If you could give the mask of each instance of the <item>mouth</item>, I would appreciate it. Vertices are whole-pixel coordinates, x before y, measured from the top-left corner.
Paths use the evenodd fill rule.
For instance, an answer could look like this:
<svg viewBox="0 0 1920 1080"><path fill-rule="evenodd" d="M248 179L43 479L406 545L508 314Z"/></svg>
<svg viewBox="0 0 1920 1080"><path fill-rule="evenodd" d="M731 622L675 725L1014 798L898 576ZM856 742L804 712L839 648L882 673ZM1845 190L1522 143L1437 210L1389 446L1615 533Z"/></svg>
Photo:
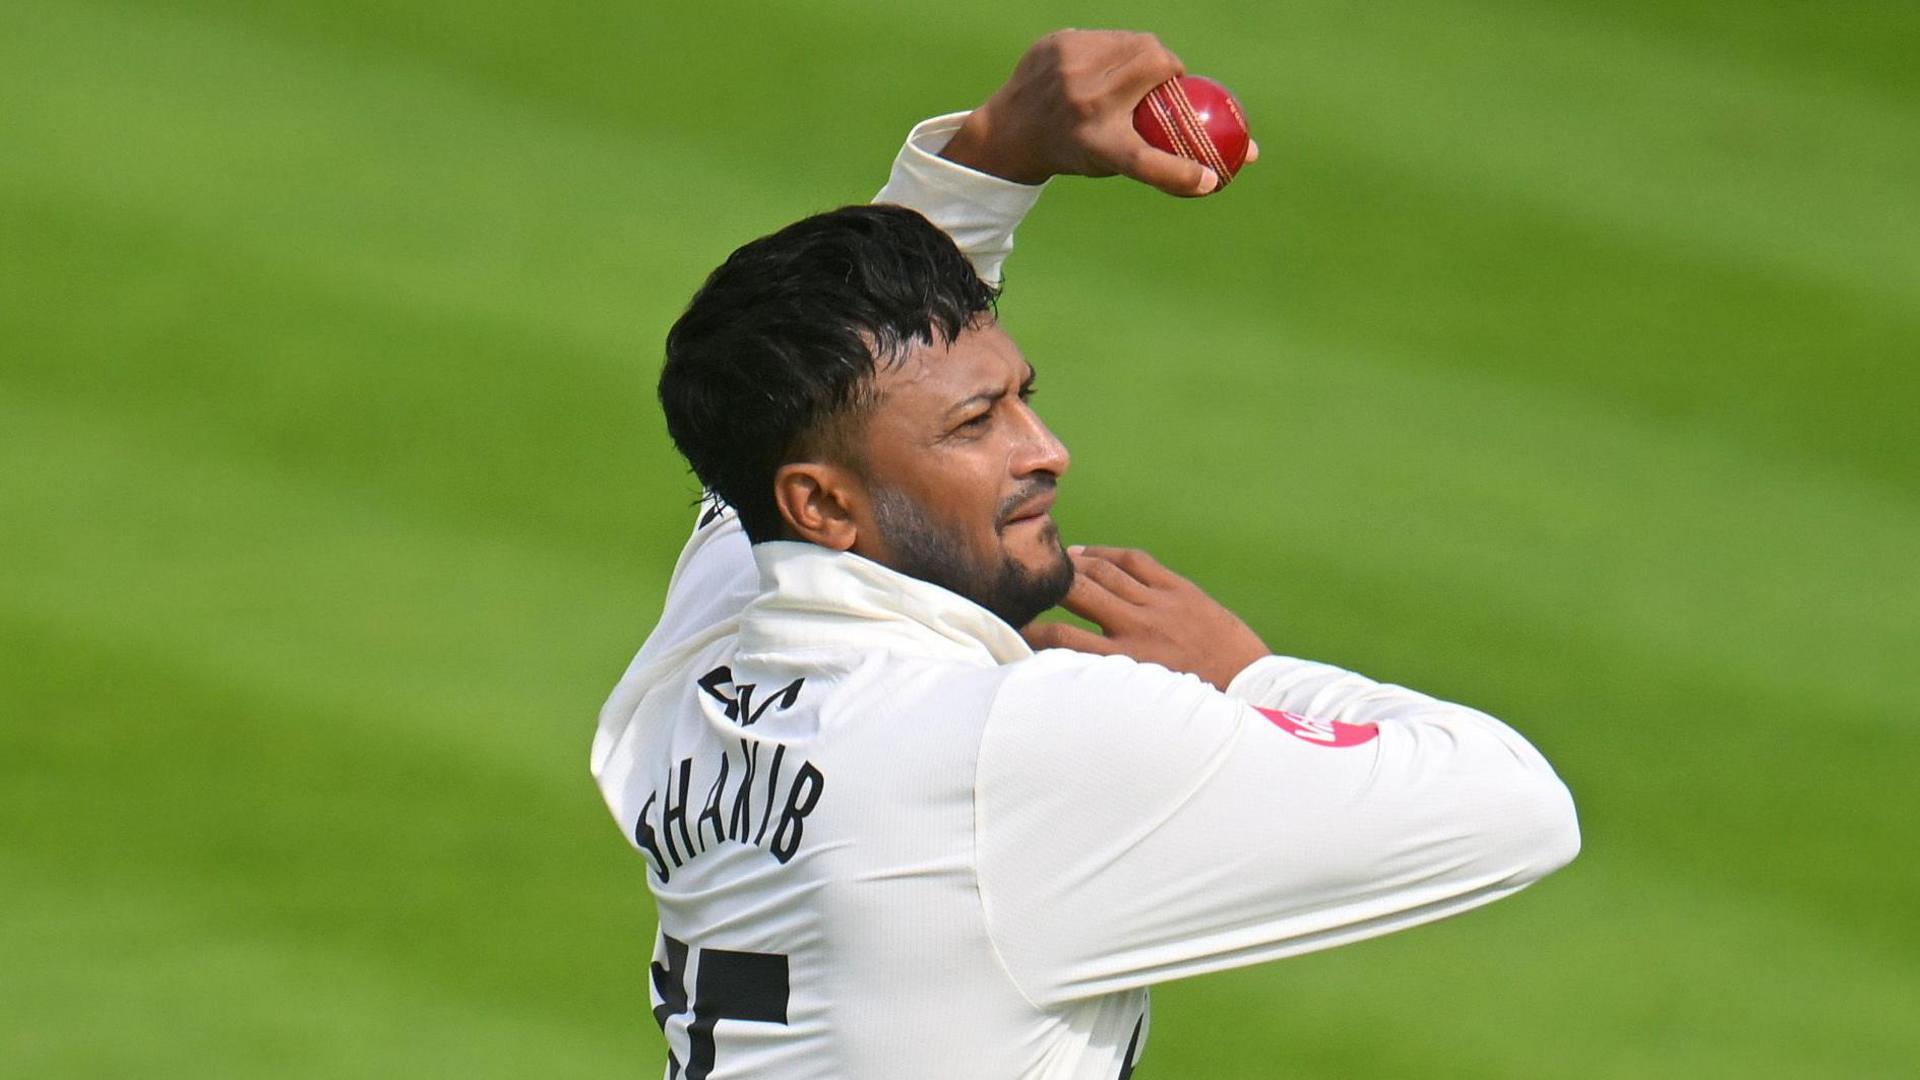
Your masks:
<svg viewBox="0 0 1920 1080"><path fill-rule="evenodd" d="M1049 520L1049 512L1055 501L1056 496L1054 491L1048 490L1020 504L1013 513L1007 516L1002 523L1002 528L1023 524L1034 524Z"/></svg>

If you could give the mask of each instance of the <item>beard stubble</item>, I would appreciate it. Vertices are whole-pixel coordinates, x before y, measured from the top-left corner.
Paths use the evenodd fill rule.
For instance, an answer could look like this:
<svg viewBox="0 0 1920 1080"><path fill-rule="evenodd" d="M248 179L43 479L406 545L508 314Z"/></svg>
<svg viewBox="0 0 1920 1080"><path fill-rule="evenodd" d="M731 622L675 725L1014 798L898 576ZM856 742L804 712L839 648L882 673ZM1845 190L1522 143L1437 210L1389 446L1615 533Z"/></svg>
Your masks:
<svg viewBox="0 0 1920 1080"><path fill-rule="evenodd" d="M947 589L983 607L1017 629L1060 602L1072 585L1075 568L1060 545L1057 527L1049 521L1041 538L1054 544L1059 559L1042 570L1029 569L1000 547L1000 558L991 565L975 565L956 536L941 528L916 501L889 488L874 492L873 510L875 521L894 556L894 570ZM1008 517L1016 507L1053 487L1051 482L1026 486L997 508L995 535L1002 538Z"/></svg>

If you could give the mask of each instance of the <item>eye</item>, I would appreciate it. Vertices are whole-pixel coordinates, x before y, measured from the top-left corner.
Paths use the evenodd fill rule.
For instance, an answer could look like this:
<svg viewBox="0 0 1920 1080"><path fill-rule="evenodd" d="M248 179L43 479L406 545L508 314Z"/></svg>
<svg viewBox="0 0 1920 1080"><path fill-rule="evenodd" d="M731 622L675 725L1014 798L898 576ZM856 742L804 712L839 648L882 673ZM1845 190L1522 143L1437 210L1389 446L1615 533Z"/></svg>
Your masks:
<svg viewBox="0 0 1920 1080"><path fill-rule="evenodd" d="M1034 382L1029 382L1022 386L1019 392L1019 396L1023 401L1030 400L1034 397L1037 392L1037 387Z"/></svg>
<svg viewBox="0 0 1920 1080"><path fill-rule="evenodd" d="M991 417L991 410L986 410L971 416L959 424L958 430L979 430L986 426Z"/></svg>

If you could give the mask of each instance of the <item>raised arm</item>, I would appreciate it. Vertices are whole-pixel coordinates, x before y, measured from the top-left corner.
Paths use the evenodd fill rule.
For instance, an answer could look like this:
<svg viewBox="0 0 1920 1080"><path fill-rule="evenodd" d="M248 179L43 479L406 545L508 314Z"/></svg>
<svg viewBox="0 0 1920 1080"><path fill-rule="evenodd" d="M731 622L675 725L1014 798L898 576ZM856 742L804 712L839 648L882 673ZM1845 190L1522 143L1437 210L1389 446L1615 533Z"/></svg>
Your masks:
<svg viewBox="0 0 1920 1080"><path fill-rule="evenodd" d="M998 285L1002 264L1012 248L1014 231L1054 175L1126 176L1178 196L1203 195L1217 186L1217 177L1199 163L1152 148L1132 127L1132 110L1156 85L1185 73L1180 60L1149 33L1064 30L1043 37L1026 51L1005 83L975 110L933 118L916 126L895 162L889 181L873 200L912 207L947 232L970 258L983 279Z"/></svg>
<svg viewBox="0 0 1920 1080"><path fill-rule="evenodd" d="M1008 81L968 116L944 151L946 157L980 171L1021 183L1038 184L1055 175L1107 176L1124 175L1176 196L1203 196L1218 186L1218 176L1197 162L1152 148L1132 127L1132 111L1153 88L1185 73L1182 62L1152 34L1123 31L1061 30L1042 38L1025 52Z"/></svg>

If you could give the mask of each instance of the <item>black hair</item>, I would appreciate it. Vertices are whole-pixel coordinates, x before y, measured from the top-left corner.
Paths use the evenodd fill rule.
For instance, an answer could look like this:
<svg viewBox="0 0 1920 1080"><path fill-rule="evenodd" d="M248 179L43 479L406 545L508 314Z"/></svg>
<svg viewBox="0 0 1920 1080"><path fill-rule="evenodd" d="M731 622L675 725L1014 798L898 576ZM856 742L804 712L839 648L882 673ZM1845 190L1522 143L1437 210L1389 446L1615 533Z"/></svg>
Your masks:
<svg viewBox="0 0 1920 1080"><path fill-rule="evenodd" d="M779 539L784 523L774 500L773 477L780 466L819 453L858 466L850 447L879 369L902 358L914 344L949 343L995 303L996 289L982 281L951 239L918 213L900 206L862 204L814 215L739 248L707 278L669 332L658 391L670 436L703 485L735 508L750 541Z"/></svg>

